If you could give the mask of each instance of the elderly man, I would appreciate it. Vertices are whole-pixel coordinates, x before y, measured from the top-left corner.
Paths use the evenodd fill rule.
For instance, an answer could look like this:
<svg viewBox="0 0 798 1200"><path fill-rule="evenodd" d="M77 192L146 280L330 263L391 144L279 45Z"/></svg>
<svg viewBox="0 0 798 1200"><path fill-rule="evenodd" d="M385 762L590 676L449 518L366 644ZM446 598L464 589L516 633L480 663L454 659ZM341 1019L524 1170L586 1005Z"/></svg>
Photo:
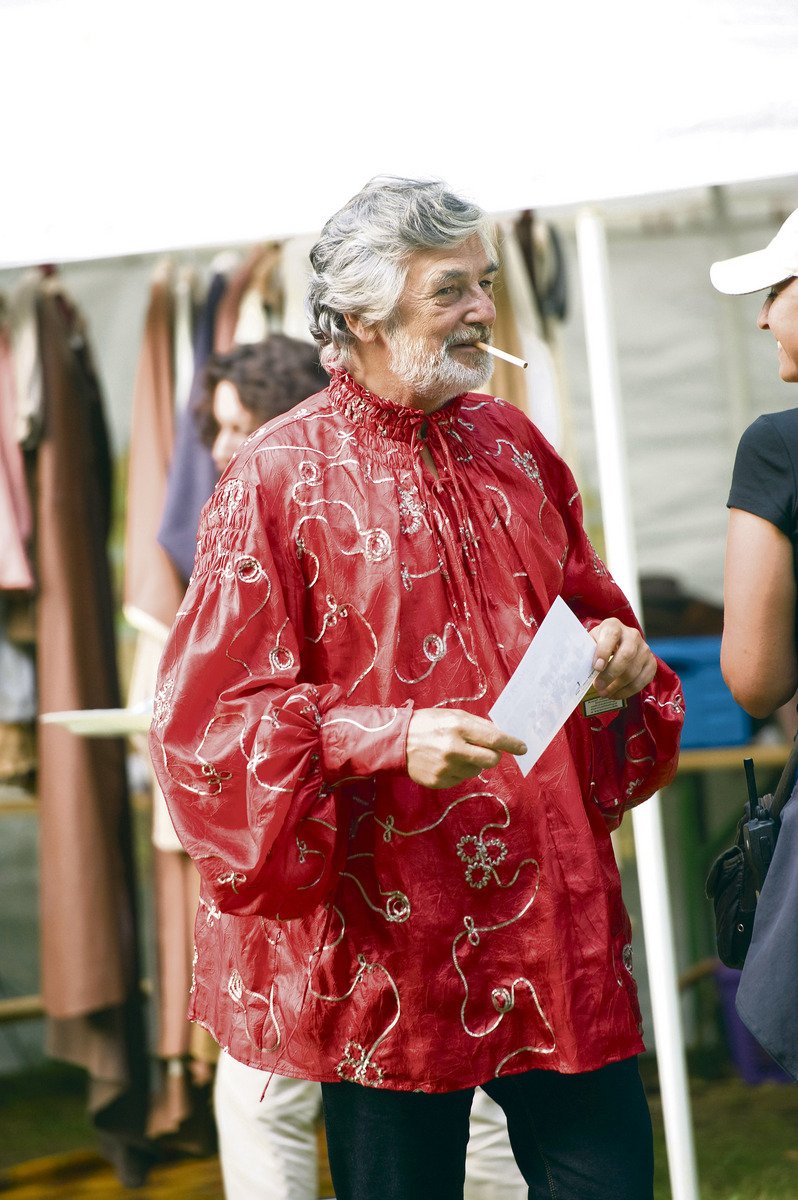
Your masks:
<svg viewBox="0 0 798 1200"><path fill-rule="evenodd" d="M479 1084L505 1109L513 1150L532 1196L576 1200L645 1200L652 1192L651 1129L635 1058L642 1048L628 924L609 835L623 813L672 777L683 715L678 679L648 651L630 608L583 532L579 494L566 466L523 414L478 391L489 376L490 359L475 343L490 341L498 260L486 215L438 183L378 178L331 218L311 254L310 321L331 386L249 437L227 470L202 518L192 583L163 658L152 729L153 758L179 834L203 875L190 1012L236 1059L283 1074L322 1081L331 1168L338 1199L451 1200L461 1196L473 1088ZM525 750L486 716L558 595L595 637L599 695L629 704L591 719L574 714L525 778L512 756Z"/></svg>

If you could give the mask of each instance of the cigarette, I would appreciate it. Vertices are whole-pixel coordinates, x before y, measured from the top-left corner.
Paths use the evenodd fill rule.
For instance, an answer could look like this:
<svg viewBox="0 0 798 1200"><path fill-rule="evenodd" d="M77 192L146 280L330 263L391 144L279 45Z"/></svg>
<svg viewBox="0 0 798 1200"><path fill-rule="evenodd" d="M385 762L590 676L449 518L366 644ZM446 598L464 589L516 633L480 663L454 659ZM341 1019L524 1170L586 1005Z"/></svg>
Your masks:
<svg viewBox="0 0 798 1200"><path fill-rule="evenodd" d="M492 355L519 367L525 369L528 367L528 362L509 353L490 345L480 341L473 343L475 347Z"/></svg>

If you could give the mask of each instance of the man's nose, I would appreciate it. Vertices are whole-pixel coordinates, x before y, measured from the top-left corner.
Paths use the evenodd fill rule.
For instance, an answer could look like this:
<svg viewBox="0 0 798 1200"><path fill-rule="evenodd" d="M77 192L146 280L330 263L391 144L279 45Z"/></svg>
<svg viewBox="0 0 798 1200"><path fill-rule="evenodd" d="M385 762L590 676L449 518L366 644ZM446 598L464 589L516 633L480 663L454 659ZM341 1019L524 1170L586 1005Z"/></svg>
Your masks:
<svg viewBox="0 0 798 1200"><path fill-rule="evenodd" d="M768 296L763 303L757 318L757 325L760 329L764 330L769 328L768 318L771 300Z"/></svg>
<svg viewBox="0 0 798 1200"><path fill-rule="evenodd" d="M492 298L480 287L474 294L465 318L466 323L487 325L492 326L496 318L496 309Z"/></svg>

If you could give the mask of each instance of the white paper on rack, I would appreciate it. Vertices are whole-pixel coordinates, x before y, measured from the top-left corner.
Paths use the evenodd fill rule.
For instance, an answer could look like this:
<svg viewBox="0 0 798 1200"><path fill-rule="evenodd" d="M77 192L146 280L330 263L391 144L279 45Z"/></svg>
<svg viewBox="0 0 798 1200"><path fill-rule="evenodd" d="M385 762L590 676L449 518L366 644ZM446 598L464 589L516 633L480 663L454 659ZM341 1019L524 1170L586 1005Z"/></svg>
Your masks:
<svg viewBox="0 0 798 1200"><path fill-rule="evenodd" d="M39 719L41 724L59 724L77 735L89 737L112 737L127 736L148 731L152 720L153 701L150 700L128 708L92 709L56 711L40 714Z"/></svg>
<svg viewBox="0 0 798 1200"><path fill-rule="evenodd" d="M516 758L522 773L527 774L589 689L597 674L591 667L597 644L561 598L557 597L514 673L490 711L489 717L501 730L524 740L528 753Z"/></svg>

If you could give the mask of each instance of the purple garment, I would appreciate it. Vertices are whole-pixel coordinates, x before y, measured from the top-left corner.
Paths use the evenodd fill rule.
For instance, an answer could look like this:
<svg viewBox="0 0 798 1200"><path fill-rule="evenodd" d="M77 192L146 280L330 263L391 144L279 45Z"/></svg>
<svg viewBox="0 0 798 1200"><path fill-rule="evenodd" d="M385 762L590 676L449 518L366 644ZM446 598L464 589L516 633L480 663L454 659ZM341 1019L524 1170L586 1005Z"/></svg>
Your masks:
<svg viewBox="0 0 798 1200"><path fill-rule="evenodd" d="M212 493L219 476L209 448L200 441L196 415L202 395L204 366L213 349L216 312L227 286L227 278L219 273L212 278L206 299L199 315L194 337L194 374L189 401L178 422L173 456L169 472L164 510L157 538L186 583L192 573L200 513Z"/></svg>

